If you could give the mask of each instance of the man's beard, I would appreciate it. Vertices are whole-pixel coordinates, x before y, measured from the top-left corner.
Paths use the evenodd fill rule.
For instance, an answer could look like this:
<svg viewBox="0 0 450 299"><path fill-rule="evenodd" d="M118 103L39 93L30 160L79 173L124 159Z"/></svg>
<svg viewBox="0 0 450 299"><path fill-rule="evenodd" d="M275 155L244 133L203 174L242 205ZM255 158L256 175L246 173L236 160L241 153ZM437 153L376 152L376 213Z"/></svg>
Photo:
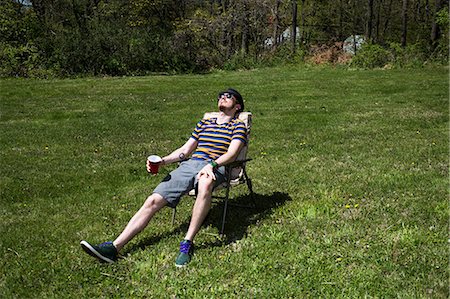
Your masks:
<svg viewBox="0 0 450 299"><path fill-rule="evenodd" d="M229 108L223 105L219 105L219 111L223 112L227 112L232 111L235 107L235 105L233 105L233 106Z"/></svg>

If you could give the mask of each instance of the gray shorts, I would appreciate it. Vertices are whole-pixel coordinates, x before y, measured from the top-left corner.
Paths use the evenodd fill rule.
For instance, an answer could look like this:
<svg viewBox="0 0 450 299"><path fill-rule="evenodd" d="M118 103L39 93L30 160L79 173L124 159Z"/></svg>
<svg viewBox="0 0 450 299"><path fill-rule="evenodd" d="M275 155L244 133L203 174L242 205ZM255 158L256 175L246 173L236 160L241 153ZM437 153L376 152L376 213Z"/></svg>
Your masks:
<svg viewBox="0 0 450 299"><path fill-rule="evenodd" d="M198 180L197 175L202 168L210 162L207 161L190 159L181 163L178 168L169 173L154 190L153 193L159 194L168 202L168 206L174 208L179 202L180 198L191 190L197 187ZM216 179L215 183L215 187L226 181L225 172L225 167L219 167L215 172Z"/></svg>

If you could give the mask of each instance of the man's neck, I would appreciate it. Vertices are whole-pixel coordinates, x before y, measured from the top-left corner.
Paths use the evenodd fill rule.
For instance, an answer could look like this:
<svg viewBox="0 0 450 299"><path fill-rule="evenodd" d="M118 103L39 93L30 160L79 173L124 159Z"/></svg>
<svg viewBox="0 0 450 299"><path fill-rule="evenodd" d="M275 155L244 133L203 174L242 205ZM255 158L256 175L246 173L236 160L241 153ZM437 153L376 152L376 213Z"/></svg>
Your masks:
<svg viewBox="0 0 450 299"><path fill-rule="evenodd" d="M217 123L220 124L226 123L230 121L230 120L234 118L234 112L229 111L231 112L228 113L223 111L220 111L217 119Z"/></svg>

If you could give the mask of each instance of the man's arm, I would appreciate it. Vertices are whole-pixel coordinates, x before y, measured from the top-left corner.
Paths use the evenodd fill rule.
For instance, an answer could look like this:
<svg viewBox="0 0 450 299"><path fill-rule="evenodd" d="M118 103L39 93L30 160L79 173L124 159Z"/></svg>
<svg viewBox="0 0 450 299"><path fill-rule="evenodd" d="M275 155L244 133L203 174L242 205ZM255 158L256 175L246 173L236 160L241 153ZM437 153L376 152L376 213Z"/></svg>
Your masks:
<svg viewBox="0 0 450 299"><path fill-rule="evenodd" d="M227 152L215 160L215 161L218 165L218 167L232 162L236 159L245 143L239 140L232 140L229 147Z"/></svg>
<svg viewBox="0 0 450 299"><path fill-rule="evenodd" d="M244 145L244 143L240 140L235 139L231 141L230 145L227 152L215 160L216 164L217 162L217 167L233 162L236 159ZM215 180L214 170L212 164L208 164L199 172L198 177L200 177L203 175L210 176Z"/></svg>
<svg viewBox="0 0 450 299"><path fill-rule="evenodd" d="M180 161L184 159L184 157L187 157L191 155L191 154L196 148L199 142L192 138L189 138L187 142L181 147L177 149L170 154L162 158L163 160L162 164L168 164Z"/></svg>
<svg viewBox="0 0 450 299"><path fill-rule="evenodd" d="M177 162L182 160L182 158L190 156L192 152L196 149L198 143L195 139L191 138L189 138L189 140L181 147L177 149L170 154L162 158L161 166L162 165L166 165L172 163ZM150 172L150 163L147 159L147 171Z"/></svg>

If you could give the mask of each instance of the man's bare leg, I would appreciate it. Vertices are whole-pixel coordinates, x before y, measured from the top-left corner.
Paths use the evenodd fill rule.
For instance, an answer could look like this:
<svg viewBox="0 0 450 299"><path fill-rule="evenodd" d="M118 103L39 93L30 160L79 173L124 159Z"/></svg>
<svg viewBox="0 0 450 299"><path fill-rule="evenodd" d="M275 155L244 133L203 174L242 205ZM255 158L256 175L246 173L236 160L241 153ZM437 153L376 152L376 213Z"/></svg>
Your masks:
<svg viewBox="0 0 450 299"><path fill-rule="evenodd" d="M193 248L192 246L192 242L195 236L199 230L205 218L209 211L211 204L211 196L214 184L214 182L211 177L205 175L200 177L198 183L198 193L194 205L191 218L190 225L184 240L180 244L180 252L175 261L175 265L178 267L182 267L187 265L190 261Z"/></svg>
<svg viewBox="0 0 450 299"><path fill-rule="evenodd" d="M211 206L212 191L214 186L214 182L211 177L201 176L198 182L198 192L197 197L195 201L192 213L192 217L190 223L189 228L185 237L185 241L186 240L192 241L195 236L198 232L204 220L208 213Z"/></svg>
<svg viewBox="0 0 450 299"><path fill-rule="evenodd" d="M147 198L145 202L135 215L131 218L129 222L123 231L116 239L113 243L116 248L118 252L135 236L139 233L146 227L153 216L158 211L166 205L167 201L163 199L162 195L155 193Z"/></svg>

